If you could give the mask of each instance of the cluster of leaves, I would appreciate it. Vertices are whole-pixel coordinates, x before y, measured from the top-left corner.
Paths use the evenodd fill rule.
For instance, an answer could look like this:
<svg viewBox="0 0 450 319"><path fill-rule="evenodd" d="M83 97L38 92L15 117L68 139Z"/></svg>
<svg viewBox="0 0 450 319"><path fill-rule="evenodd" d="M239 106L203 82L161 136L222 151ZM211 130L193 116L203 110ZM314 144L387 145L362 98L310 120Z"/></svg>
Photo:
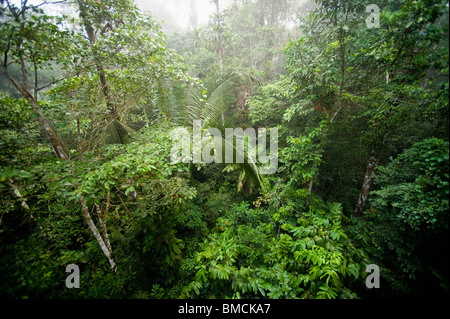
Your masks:
<svg viewBox="0 0 450 319"><path fill-rule="evenodd" d="M198 296L202 298L302 298L354 298L358 297L350 288L351 283L361 283L363 276L363 267L368 262L364 251L355 246L342 224L344 218L339 204L334 203L328 204L318 201L306 211L282 208L271 216L272 209L264 208L251 209L246 202L233 206L224 216L218 219L212 234L205 240L196 256L195 279L184 290L185 296Z"/></svg>
<svg viewBox="0 0 450 319"><path fill-rule="evenodd" d="M32 139L37 142L43 142L39 137L38 131L36 129L37 122L31 107L27 101L23 99L16 99L11 97L7 94L2 92L0 95L0 107L2 111L0 114L0 162L2 165L7 165L12 162L21 163L24 161L31 161L30 150L28 147L27 139ZM20 149L20 153L16 151Z"/></svg>

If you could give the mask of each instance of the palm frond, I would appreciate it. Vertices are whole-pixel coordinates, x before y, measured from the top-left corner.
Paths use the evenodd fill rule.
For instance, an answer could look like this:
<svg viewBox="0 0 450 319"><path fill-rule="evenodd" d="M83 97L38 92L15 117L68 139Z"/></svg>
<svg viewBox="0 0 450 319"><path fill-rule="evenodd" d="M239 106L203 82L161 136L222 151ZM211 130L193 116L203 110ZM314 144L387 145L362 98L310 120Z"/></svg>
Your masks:
<svg viewBox="0 0 450 319"><path fill-rule="evenodd" d="M236 171L240 172L237 183L237 191L240 192L245 185L246 189L249 193L258 188L264 191L264 179L259 167L261 165L255 159L255 150L249 145L248 140L244 140L244 149L238 149L236 144L222 137L220 139L221 145L215 145L215 147L221 147L222 153L221 163L227 164L226 165L222 172L229 173ZM233 163L226 163L227 159L225 150L231 148L233 152L233 158L227 160ZM243 158L243 162L238 164L237 160L238 157Z"/></svg>
<svg viewBox="0 0 450 319"><path fill-rule="evenodd" d="M227 110L229 106L225 101L225 96L231 93L237 96L240 88L244 85L251 87L253 84L258 82L257 78L247 73L234 71L223 75L215 74L211 76L205 81L205 85L208 90L207 106L201 116L203 127L205 127L212 122L216 122L223 117L223 115Z"/></svg>
<svg viewBox="0 0 450 319"><path fill-rule="evenodd" d="M123 123L116 119L115 119L109 123L105 128L104 139L104 144L123 144L127 143L127 141L129 134L133 134L135 131Z"/></svg>

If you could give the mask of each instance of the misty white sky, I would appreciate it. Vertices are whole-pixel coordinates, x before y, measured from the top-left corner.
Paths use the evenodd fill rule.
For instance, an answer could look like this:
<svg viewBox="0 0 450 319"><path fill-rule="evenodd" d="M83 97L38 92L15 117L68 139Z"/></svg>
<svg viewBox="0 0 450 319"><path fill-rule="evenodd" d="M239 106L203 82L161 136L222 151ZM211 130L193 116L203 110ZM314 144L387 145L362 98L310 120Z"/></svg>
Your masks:
<svg viewBox="0 0 450 319"><path fill-rule="evenodd" d="M180 28L186 29L189 25L189 20L193 12L195 12L197 16L197 21L198 25L207 23L209 15L215 11L215 5L209 0L135 0L135 2L141 10L145 11L149 10L153 16L157 15L158 21L163 21L167 24L173 25L174 24ZM222 10L232 3L232 0L220 0L220 9Z"/></svg>
<svg viewBox="0 0 450 319"><path fill-rule="evenodd" d="M170 32L176 29L187 29L191 27L194 20L195 27L207 23L210 16L216 9L214 4L209 0L134 0L141 11L150 11L151 15L156 18L156 20L162 24L163 29ZM66 5L62 4L53 4L43 6L49 15L57 15L64 13L71 16L75 11ZM223 10L233 3L233 0L220 0L220 10ZM27 2L35 5L40 4L45 0L29 0ZM309 0L298 0L299 5L303 3L312 2ZM21 0L10 0L10 2L20 5ZM58 0L48 0L50 3Z"/></svg>
<svg viewBox="0 0 450 319"><path fill-rule="evenodd" d="M188 28L190 18L195 11L198 25L203 24L208 22L209 15L215 11L215 5L209 0L135 0L135 2L142 11L151 11L152 16L156 17L159 22L164 21L163 27L172 28L176 27L184 29ZM65 13L68 13L62 5L48 5L44 7L49 14L54 14L56 15L62 11L66 11ZM220 9L222 10L232 3L232 0L220 0ZM28 0L28 3L37 5L42 3L44 0ZM9 1L20 6L21 0L11 0ZM50 3L56 0L49 0Z"/></svg>

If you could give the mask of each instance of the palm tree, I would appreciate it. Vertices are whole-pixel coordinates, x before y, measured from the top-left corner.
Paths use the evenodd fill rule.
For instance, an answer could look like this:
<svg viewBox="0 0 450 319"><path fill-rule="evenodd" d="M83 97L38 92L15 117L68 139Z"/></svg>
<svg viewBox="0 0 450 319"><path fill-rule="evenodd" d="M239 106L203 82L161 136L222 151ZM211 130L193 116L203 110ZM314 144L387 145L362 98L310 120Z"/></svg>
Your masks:
<svg viewBox="0 0 450 319"><path fill-rule="evenodd" d="M217 70L210 74L202 83L203 90L194 90L191 85L184 92L181 90L171 92L178 94L185 94L180 98L165 99L163 103L159 103L161 114L174 123L188 126L192 126L194 120L201 120L201 129L206 129L209 127L214 127L220 130L224 136L225 128L235 126L231 119L225 115L234 103L230 103L230 100L236 99L243 87L252 87L259 80L254 76L246 72L230 71L223 73L223 70ZM237 191L245 190L250 193L257 188L263 189L263 177L260 171L258 162L249 160L249 154L256 151L251 149L247 142L245 147L243 157L245 163L230 163L222 171L229 173L235 171L239 171L237 186ZM233 151L235 159L237 153L241 151L233 144ZM222 150L224 150L227 142L222 137ZM223 157L222 163L226 163ZM184 102L183 105L178 104Z"/></svg>

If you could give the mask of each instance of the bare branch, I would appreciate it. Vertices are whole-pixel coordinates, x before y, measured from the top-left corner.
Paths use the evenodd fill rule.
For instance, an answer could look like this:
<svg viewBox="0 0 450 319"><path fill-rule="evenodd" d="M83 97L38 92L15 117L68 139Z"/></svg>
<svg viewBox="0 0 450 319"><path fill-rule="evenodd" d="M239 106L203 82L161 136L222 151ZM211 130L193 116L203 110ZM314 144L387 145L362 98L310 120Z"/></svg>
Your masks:
<svg viewBox="0 0 450 319"><path fill-rule="evenodd" d="M36 88L37 92L38 92L55 84L65 80L74 76L80 75L79 74L79 72L75 72L77 73L72 73L64 76L60 78L54 80L41 87Z"/></svg>
<svg viewBox="0 0 450 319"><path fill-rule="evenodd" d="M110 266L114 274L117 274L117 268L115 262L102 237L100 233L94 223L90 215L84 196L81 195L80 200L81 205L82 207L84 218L89 228L93 234L97 241L102 251L107 258L110 264Z"/></svg>
<svg viewBox="0 0 450 319"><path fill-rule="evenodd" d="M19 190L14 184L13 180L11 179L9 179L10 184L9 185L13 193L19 200L22 207L27 210L30 211L30 208L29 207L23 198ZM35 218L31 212L30 212L30 216L29 216L31 220L37 223L36 219ZM43 229L41 225L38 224L40 229L42 230Z"/></svg>
<svg viewBox="0 0 450 319"><path fill-rule="evenodd" d="M67 3L67 0L62 0L50 2L48 0L44 0L41 4L35 5L33 6L37 8L38 7L49 4L56 4L63 3Z"/></svg>
<svg viewBox="0 0 450 319"><path fill-rule="evenodd" d="M19 63L19 61L17 58L16 60L10 61L6 64L6 67L8 67L13 64Z"/></svg>
<svg viewBox="0 0 450 319"><path fill-rule="evenodd" d="M24 200L19 191L17 187L16 187L11 179L9 179L10 183L9 185L13 193L20 201L22 207L28 210L29 210L29 206L27 204ZM31 214L30 218L33 220L35 220L33 216Z"/></svg>

